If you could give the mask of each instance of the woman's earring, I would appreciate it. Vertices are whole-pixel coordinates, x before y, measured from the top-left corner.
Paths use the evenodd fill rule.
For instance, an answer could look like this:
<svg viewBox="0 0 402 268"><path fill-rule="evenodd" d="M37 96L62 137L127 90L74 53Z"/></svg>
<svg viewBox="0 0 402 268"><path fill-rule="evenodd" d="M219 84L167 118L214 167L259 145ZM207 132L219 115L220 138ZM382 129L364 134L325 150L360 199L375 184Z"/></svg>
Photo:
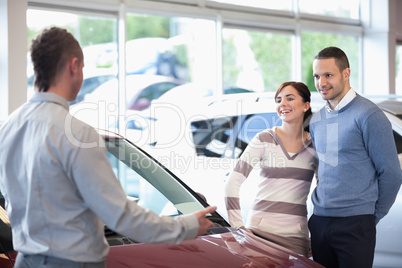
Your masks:
<svg viewBox="0 0 402 268"><path fill-rule="evenodd" d="M306 109L304 109L304 112L306 112Z"/></svg>

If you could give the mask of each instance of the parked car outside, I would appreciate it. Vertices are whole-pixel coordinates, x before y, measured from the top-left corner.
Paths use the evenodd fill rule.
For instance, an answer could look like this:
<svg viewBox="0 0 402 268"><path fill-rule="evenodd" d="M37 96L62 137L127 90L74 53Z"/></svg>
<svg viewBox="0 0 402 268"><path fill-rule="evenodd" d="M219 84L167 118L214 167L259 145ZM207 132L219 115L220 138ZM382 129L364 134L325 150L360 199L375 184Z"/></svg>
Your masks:
<svg viewBox="0 0 402 268"><path fill-rule="evenodd" d="M77 103L83 101L86 95L91 93L97 88L104 83L108 81L116 78L116 75L110 74L111 73L102 74L101 72L97 72L96 75L91 76L87 76L83 81L80 91L79 91L75 100L69 102L69 106Z"/></svg>
<svg viewBox="0 0 402 268"><path fill-rule="evenodd" d="M174 77L174 78L187 80L188 72L188 66L183 66L179 64L176 53L170 48L170 39L158 37L150 37L148 38L141 38L130 40L126 42L126 68L127 74L150 74L168 76ZM182 72L178 72L179 68L184 70Z"/></svg>
<svg viewBox="0 0 402 268"><path fill-rule="evenodd" d="M79 119L93 126L93 127L106 129L112 124L118 121L119 86L119 84L117 77L102 84L90 93L85 95L84 99L80 102L70 107L70 112ZM126 78L126 102L125 104L128 109L142 110L148 107L153 99L159 97L171 89L186 82L170 77L166 76L139 74L134 75L128 75Z"/></svg>
<svg viewBox="0 0 402 268"><path fill-rule="evenodd" d="M143 110L149 107L151 101L158 98L173 88L185 83L185 82L168 76L150 75L128 75L126 78L126 108L132 110ZM117 77L101 85L88 95L84 100L93 102L106 101L117 105L119 93L118 91L119 87L119 83Z"/></svg>
<svg viewBox="0 0 402 268"><path fill-rule="evenodd" d="M165 94L160 98L158 100L159 103L166 103L173 104L180 107L186 104L192 105L197 101L203 101L203 99L209 101L209 99L205 99L205 97L209 97L215 95L221 95L217 92L215 92L212 88L199 83L194 82L190 82L176 87ZM223 94L227 94L250 93L254 91L248 89L236 87L229 87L224 89Z"/></svg>
<svg viewBox="0 0 402 268"><path fill-rule="evenodd" d="M297 255L282 247L239 229L232 228L218 213L214 212L207 216L214 223L214 227L210 228L207 234L192 240L185 241L177 245L139 243L116 233L105 225L105 235L108 242L111 247L106 260L107 267L119 268L124 267L170 267L174 268L187 267L231 267L302 267L309 268L322 266L307 258ZM127 197L145 208L151 209L160 215L164 215L173 217L183 214L190 214L210 206L200 195L195 192L171 172L159 163L144 151L124 138L117 136L104 135L106 147L108 151L110 160L123 187L128 183L137 180L142 188L138 197ZM9 268L17 255L9 250L0 255L0 267ZM9 241L0 240L1 246Z"/></svg>
<svg viewBox="0 0 402 268"><path fill-rule="evenodd" d="M190 82L179 85L169 90L158 98L154 98L148 105L146 109L142 109L140 113L131 107L126 112L124 120L120 119L116 122L109 125L109 128L113 128L118 132L118 122L123 123L124 135L131 140L140 145L155 145L155 124L157 124L158 117L162 113L161 117L168 118L173 109L177 111L179 106L182 111L186 110L187 115L192 114L199 107L210 101L213 97L214 91L208 87L205 87L197 83ZM251 91L247 89L235 87L229 87L224 89L224 94L250 93ZM177 113L172 115L173 120L178 114ZM139 99L137 96L132 99ZM152 109L148 109L151 105L152 105ZM128 104L128 108L132 105Z"/></svg>
<svg viewBox="0 0 402 268"><path fill-rule="evenodd" d="M188 78L188 67L179 62L177 53L171 43L176 38L150 37L128 40L126 43L126 70L127 74L144 74L170 76L180 79L187 80ZM117 43L102 43L99 44L87 46L83 48L84 58L86 62L85 65L91 68L108 68L117 69L118 62Z"/></svg>
<svg viewBox="0 0 402 268"><path fill-rule="evenodd" d="M69 102L69 105L72 105L82 101L84 99L85 95L90 93L94 91L98 87L102 84L114 78L116 78L116 74L111 70L107 69L98 69L91 72L85 72L82 86L74 101ZM34 77L33 75L28 78L28 89L27 96L31 96L34 91Z"/></svg>

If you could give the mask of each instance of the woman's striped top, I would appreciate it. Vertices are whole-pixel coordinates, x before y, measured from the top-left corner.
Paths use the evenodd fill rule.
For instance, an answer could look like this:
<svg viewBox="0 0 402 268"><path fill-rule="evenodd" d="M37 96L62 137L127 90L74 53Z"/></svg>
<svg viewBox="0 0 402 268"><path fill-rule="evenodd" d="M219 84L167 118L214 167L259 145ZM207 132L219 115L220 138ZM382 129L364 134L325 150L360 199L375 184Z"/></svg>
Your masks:
<svg viewBox="0 0 402 268"><path fill-rule="evenodd" d="M309 235L307 224L307 207L306 203L317 162L310 135L306 139L305 145L299 153L289 154L273 129L268 129L257 134L249 144L237 163L226 185L225 194L226 205L230 224L235 228L245 227L254 233L283 246L299 254L307 256L310 250ZM252 170L259 168L260 177L256 197L251 209L248 213L247 223L243 224L240 208L240 187L247 178Z"/></svg>

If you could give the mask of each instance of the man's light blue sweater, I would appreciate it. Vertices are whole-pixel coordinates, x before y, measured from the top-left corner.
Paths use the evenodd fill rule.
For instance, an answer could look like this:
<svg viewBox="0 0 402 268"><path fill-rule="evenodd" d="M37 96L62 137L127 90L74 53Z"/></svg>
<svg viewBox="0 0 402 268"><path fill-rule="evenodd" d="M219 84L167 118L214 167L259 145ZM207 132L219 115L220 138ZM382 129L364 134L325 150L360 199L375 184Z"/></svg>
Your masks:
<svg viewBox="0 0 402 268"><path fill-rule="evenodd" d="M319 162L318 169L318 184L312 195L312 199L314 206L314 214L319 216L340 217L369 214L374 214L377 222L386 215L394 202L402 181L402 175L392 132L391 124L379 107L358 94L351 102L338 111L329 111L324 107L313 115L310 124L310 131Z"/></svg>

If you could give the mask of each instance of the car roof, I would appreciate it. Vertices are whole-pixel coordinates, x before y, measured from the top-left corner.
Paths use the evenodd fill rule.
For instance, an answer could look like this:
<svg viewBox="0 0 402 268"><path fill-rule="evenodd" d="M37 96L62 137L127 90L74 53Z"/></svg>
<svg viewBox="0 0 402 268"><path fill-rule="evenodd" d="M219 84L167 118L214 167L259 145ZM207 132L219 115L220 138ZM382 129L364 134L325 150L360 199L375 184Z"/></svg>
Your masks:
<svg viewBox="0 0 402 268"><path fill-rule="evenodd" d="M145 74L134 74L126 76L126 84L127 88L126 93L129 99L140 91L149 86L158 83L169 82L179 84L184 82L175 78L166 76ZM92 101L105 100L117 104L118 96L118 78L114 78L100 85L91 93L86 96L86 101Z"/></svg>
<svg viewBox="0 0 402 268"><path fill-rule="evenodd" d="M393 100L386 100L378 103L377 104L381 109L390 113L397 116L400 115L402 115L402 103L401 101Z"/></svg>
<svg viewBox="0 0 402 268"><path fill-rule="evenodd" d="M172 89L160 98L153 101L149 109L153 110L156 111L161 107L166 107L166 110L174 110L181 111L176 114L182 114L187 118L191 118L193 122L199 120L195 118L215 118L219 117L252 114L276 113L277 105L274 100L275 92L255 92L228 94L216 95L204 97L195 96L193 95L183 101L182 100L174 101L178 98L169 99L169 102L163 97L176 89ZM323 106L324 102L318 93L316 95L312 94L312 104L311 104L313 112L317 110ZM170 121L173 120L170 113L159 113L157 116L158 119L166 118ZM192 84L187 84L184 86L178 86L181 88L191 88ZM150 113L150 110L144 112L144 116Z"/></svg>

